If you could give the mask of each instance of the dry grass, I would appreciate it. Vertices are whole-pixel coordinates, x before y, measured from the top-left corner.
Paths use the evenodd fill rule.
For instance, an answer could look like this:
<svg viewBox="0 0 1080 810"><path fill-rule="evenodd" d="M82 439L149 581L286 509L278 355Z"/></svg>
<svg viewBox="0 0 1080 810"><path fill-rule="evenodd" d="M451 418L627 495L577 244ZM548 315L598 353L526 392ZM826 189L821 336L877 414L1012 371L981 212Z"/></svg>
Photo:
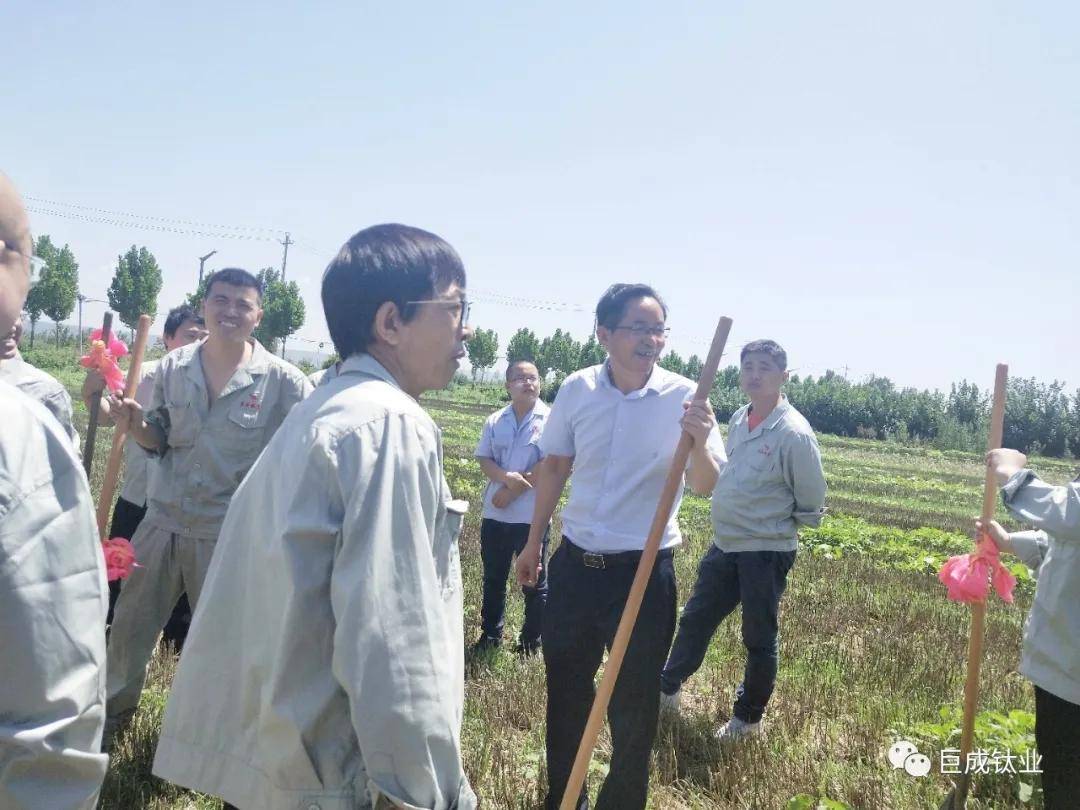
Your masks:
<svg viewBox="0 0 1080 810"><path fill-rule="evenodd" d="M701 671L686 685L682 718L660 724L651 772L652 808L783 808L793 794L806 793L876 810L936 807L950 785L941 774L918 779L890 768L883 753L894 737L889 730L936 719L939 706L960 703L968 625L966 608L946 602L942 587L929 575L894 571L871 555L831 560L803 554L796 563L782 607L780 672L764 738L732 753L719 750L711 732L727 717L744 660L737 612L721 626ZM544 673L541 659L520 661L507 651L470 664L463 736L465 767L486 808L536 808L544 791ZM980 471L977 457L947 456L867 442L825 440L825 455L844 468L833 502L883 525L927 524L954 529L959 515L978 510ZM103 808L219 808L220 801L176 788L151 776L150 767L175 659L159 649L132 729L117 745L101 798ZM448 473L456 494L474 503L462 540L467 642L478 634L481 579L478 508L482 483L470 455L483 415L438 407L432 410L446 431ZM1015 671L1026 599L1014 608L994 604L989 612L980 708L1032 710L1030 687ZM705 510L688 505L682 520L688 543L676 557L681 602L689 596L698 560L710 542ZM872 476L886 472L922 491L940 481L951 486L935 520L933 499L909 498L897 487L892 504L848 474L863 463ZM975 810L1021 807L1014 784L1000 780L988 785L976 779L969 807ZM611 741L602 734L589 781L595 790L604 772ZM507 617L508 635L521 620L521 600L512 594ZM99 432L99 459L107 451L111 430ZM1069 467L1058 462L1050 477L1064 479ZM95 469L93 488L99 489L102 460ZM77 404L77 419L85 428L85 410Z"/></svg>

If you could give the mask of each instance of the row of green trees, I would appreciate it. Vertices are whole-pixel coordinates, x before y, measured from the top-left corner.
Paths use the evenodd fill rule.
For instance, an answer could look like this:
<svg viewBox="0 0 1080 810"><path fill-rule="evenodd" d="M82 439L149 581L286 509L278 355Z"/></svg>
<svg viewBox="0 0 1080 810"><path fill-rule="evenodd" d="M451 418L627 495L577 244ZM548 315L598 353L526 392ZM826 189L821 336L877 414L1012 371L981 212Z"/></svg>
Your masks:
<svg viewBox="0 0 1080 810"><path fill-rule="evenodd" d="M897 387L889 378L877 376L854 382L830 370L820 377L792 375L785 389L789 398L818 431L835 435L926 443L944 449L979 451L985 447L990 411L990 393L967 380L951 386L949 393ZM1070 396L1062 382L1041 383L1032 378L1014 378L1009 381L1004 430L1004 445L1052 457L1080 456L1080 388ZM529 328L520 328L511 338L504 355L508 363L523 359L533 361L546 381L544 398L552 401L564 377L577 370L603 362L606 353L593 335L581 343L560 328L542 340ZM719 371L710 396L719 420L726 420L747 401L739 386L739 368L730 366ZM498 356L498 338L493 330L479 330L467 345L475 377L494 365ZM660 366L695 380L700 376L703 361L696 354L685 359L671 351L659 360Z"/></svg>
<svg viewBox="0 0 1080 810"><path fill-rule="evenodd" d="M29 292L26 305L29 323L29 343L33 346L37 324L43 314L55 323L58 346L61 333L61 322L71 317L79 297L79 265L69 245L58 248L48 235L43 235L35 242L35 254L47 263L39 281ZM126 253L120 255L107 294L108 304L123 324L134 330L141 314L157 315L158 299L163 283L162 270L153 254L145 247L132 246ZM255 334L257 339L272 350L283 340L301 328L305 319L305 308L297 282L283 282L279 271L266 267L257 274L263 288L263 318ZM188 296L188 302L197 307L205 294L205 278L200 288Z"/></svg>

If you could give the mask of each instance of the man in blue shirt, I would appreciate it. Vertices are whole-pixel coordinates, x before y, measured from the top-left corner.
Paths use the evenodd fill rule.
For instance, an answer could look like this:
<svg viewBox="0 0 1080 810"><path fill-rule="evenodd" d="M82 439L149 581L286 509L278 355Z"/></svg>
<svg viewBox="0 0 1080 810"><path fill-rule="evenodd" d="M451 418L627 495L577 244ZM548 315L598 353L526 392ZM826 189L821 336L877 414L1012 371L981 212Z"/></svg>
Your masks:
<svg viewBox="0 0 1080 810"><path fill-rule="evenodd" d="M502 638L505 608L506 582L513 556L521 552L527 541L535 503L532 487L532 470L542 457L540 441L549 407L538 399L541 385L537 367L531 362L522 360L509 364L506 373L506 385L512 403L487 418L475 454L482 470L490 481L485 492L481 537L481 553L484 571L482 615L482 635L473 648L477 653L500 646ZM540 647L542 613L547 600L547 580L544 566L535 586L523 586L525 616L515 651L526 656L536 653ZM548 535L545 528L542 542L545 564Z"/></svg>

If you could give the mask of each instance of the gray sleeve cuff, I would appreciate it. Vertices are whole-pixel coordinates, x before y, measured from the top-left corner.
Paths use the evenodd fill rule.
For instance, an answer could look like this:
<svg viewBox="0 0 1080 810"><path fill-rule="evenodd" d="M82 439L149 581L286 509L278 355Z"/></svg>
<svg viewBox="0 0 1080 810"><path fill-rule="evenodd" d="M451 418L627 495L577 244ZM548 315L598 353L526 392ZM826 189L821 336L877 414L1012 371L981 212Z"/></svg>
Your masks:
<svg viewBox="0 0 1080 810"><path fill-rule="evenodd" d="M154 450L143 447L142 448L150 457L159 457L164 456L168 449L168 439L171 423L167 409L163 408L159 408L145 413L144 419L149 424L157 426L162 432L162 439L158 447Z"/></svg>
<svg viewBox="0 0 1080 810"><path fill-rule="evenodd" d="M1048 548L1048 537L1044 531L1022 531L1010 534L1009 538L1014 554L1030 569L1036 574L1041 566Z"/></svg>
<svg viewBox="0 0 1080 810"><path fill-rule="evenodd" d="M1037 476L1031 469L1023 469L1014 474L1001 488L1003 500L1008 505L1015 497L1018 491L1028 483L1032 479Z"/></svg>

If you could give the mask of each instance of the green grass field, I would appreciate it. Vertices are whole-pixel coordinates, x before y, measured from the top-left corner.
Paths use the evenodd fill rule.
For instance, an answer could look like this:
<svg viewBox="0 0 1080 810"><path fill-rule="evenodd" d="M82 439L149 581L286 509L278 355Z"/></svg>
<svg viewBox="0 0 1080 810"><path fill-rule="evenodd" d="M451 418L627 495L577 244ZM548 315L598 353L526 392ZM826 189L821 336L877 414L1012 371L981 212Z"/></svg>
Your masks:
<svg viewBox="0 0 1080 810"><path fill-rule="evenodd" d="M951 784L937 769L939 749L958 746L956 713L962 697L969 610L948 601L933 572L948 555L969 550L971 517L980 509L984 469L979 456L822 435L821 444L830 487L829 514L820 529L807 532L782 605L780 670L764 738L734 752L720 751L711 734L727 718L744 660L737 612L721 626L702 669L685 687L682 717L660 724L651 773L651 806L655 808L911 808L937 807ZM470 664L463 741L466 770L485 808L538 808L544 783L544 677L542 661L501 653ZM1022 753L1034 746L1031 687L1017 672L1021 634L1034 586L1024 578L1014 607L994 600L989 607L976 747ZM218 808L220 801L178 789L151 776L149 767L175 661L168 652L158 651L133 729L118 743L103 792L104 808ZM447 474L456 495L473 503L461 541L467 643L478 635L480 602L479 511L484 481L471 456L488 406L425 402L444 433ZM976 776L968 807L978 810L1040 806L1036 777L1007 773ZM676 557L681 603L690 595L697 562L711 542L707 500L688 495L678 515L687 541ZM930 775L920 779L888 765L885 750L901 736L916 742L935 765ZM1061 484L1076 472L1068 462L1037 459L1032 464L1048 480ZM50 364L44 354L38 361L76 392L80 373L61 358ZM590 784L596 789L611 745L604 732L595 757ZM511 637L521 619L521 601L511 588L506 629ZM111 431L102 430L93 484L97 490ZM76 403L78 427L85 427L85 408Z"/></svg>

